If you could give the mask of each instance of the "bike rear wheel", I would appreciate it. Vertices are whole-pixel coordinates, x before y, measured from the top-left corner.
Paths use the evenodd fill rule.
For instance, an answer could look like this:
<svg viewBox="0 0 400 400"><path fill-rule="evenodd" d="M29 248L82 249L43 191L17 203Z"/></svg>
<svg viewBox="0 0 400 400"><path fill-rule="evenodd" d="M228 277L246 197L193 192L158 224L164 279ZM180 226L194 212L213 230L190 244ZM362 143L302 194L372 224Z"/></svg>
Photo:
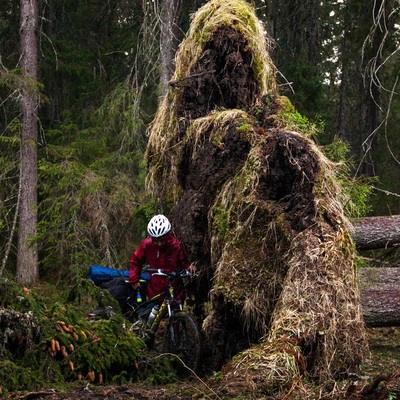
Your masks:
<svg viewBox="0 0 400 400"><path fill-rule="evenodd" d="M199 367L201 355L201 338L199 329L193 317L185 312L176 312L169 320L167 332L168 351L172 352L178 355L185 365L185 366L194 371L196 371Z"/></svg>

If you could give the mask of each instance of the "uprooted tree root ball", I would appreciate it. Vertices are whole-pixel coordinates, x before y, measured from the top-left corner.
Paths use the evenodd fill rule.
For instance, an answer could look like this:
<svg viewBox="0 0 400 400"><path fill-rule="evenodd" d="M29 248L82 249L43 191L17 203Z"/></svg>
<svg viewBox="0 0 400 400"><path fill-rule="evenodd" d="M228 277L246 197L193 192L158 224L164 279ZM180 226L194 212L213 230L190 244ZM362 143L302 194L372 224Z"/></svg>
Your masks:
<svg viewBox="0 0 400 400"><path fill-rule="evenodd" d="M196 295L204 318L203 329L211 344L212 364L217 370L235 354L239 353L226 369L224 384L231 379L242 381L243 390L263 392L265 388L280 390L306 377L316 381L340 377L355 371L365 355L366 343L355 276L353 244L348 233L348 223L342 208L343 192L335 176L335 167L323 154L311 139L311 132L301 132L284 116L296 112L288 100L278 95L274 67L269 57L264 32L251 7L241 0L226 2L214 0L206 4L194 17L189 34L178 51L175 71L168 94L159 109L151 129L147 153L149 163L148 188L161 199L163 207L169 209L178 236L184 240L190 259L198 262L201 273Z"/></svg>

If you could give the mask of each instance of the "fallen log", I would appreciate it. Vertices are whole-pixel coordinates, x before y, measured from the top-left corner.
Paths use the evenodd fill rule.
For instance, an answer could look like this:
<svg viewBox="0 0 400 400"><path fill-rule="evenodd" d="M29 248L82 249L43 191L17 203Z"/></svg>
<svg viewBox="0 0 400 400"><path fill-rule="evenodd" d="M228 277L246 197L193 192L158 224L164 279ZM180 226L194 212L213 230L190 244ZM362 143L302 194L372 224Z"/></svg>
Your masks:
<svg viewBox="0 0 400 400"><path fill-rule="evenodd" d="M361 289L361 302L364 320L365 324L370 327L400 326L400 268L392 267L388 268L359 268L359 278Z"/></svg>
<svg viewBox="0 0 400 400"><path fill-rule="evenodd" d="M387 216L365 217L351 220L352 225L351 234L353 240L356 244L357 249L362 250L378 249L392 247L400 245L400 215L395 215L391 216Z"/></svg>

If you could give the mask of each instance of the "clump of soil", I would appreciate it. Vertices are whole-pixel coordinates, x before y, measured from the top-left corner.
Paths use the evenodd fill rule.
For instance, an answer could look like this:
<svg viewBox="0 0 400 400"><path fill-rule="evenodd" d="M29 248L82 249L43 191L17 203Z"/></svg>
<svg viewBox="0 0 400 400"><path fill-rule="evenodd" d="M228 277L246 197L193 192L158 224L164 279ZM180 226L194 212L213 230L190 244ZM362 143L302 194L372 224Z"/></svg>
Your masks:
<svg viewBox="0 0 400 400"><path fill-rule="evenodd" d="M191 120L205 116L214 110L223 108L228 109L243 109L253 105L260 94L252 64L253 53L248 49L248 43L244 35L232 27L224 25L216 29L211 38L205 45L201 56L193 66L188 77L183 81L172 82L171 85L180 85L183 89L177 104L176 114L180 118L186 118Z"/></svg>

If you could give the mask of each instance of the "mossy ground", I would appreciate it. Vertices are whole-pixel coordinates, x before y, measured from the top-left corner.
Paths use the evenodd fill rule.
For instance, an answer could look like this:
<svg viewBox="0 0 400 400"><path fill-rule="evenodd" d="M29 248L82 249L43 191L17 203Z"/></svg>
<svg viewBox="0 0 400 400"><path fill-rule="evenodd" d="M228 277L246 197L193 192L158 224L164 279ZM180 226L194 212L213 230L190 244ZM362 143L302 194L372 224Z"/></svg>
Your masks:
<svg viewBox="0 0 400 400"><path fill-rule="evenodd" d="M310 384L308 392L297 392L295 386L291 387L285 395L274 396L274 394L246 393L239 394L235 399L249 400L262 399L276 400L284 398L290 400L314 400L318 399L331 400L384 400L400 398L400 328L394 327L390 328L372 328L367 330L371 355L362 366L360 375L345 381L328 383L323 387L312 387ZM85 400L89 398L94 398L100 400L106 399L125 400L137 399L144 400L191 400L195 399L232 400L231 396L225 394L220 385L223 373L219 372L210 376L189 376L185 379L176 379L167 384L153 384L149 381L145 383L110 385L102 385L85 382L78 382L72 383L60 390L52 391L49 386L41 388L37 393L42 392L42 396L36 395L36 398L56 400ZM14 393L14 398L24 398L22 392Z"/></svg>
<svg viewBox="0 0 400 400"><path fill-rule="evenodd" d="M39 390L48 387L62 389L76 383L89 384L124 384L143 381L160 384L171 382L175 377L175 371L168 358L158 359L151 355L142 340L138 339L130 329L130 322L124 318L117 302L107 292L100 289L87 279L82 279L75 287L62 290L43 284L30 289L21 287L9 280L3 278L0 282L0 292L2 300L0 308L0 389L4 397L15 392ZM100 302L110 310L107 318L91 319L89 314Z"/></svg>

